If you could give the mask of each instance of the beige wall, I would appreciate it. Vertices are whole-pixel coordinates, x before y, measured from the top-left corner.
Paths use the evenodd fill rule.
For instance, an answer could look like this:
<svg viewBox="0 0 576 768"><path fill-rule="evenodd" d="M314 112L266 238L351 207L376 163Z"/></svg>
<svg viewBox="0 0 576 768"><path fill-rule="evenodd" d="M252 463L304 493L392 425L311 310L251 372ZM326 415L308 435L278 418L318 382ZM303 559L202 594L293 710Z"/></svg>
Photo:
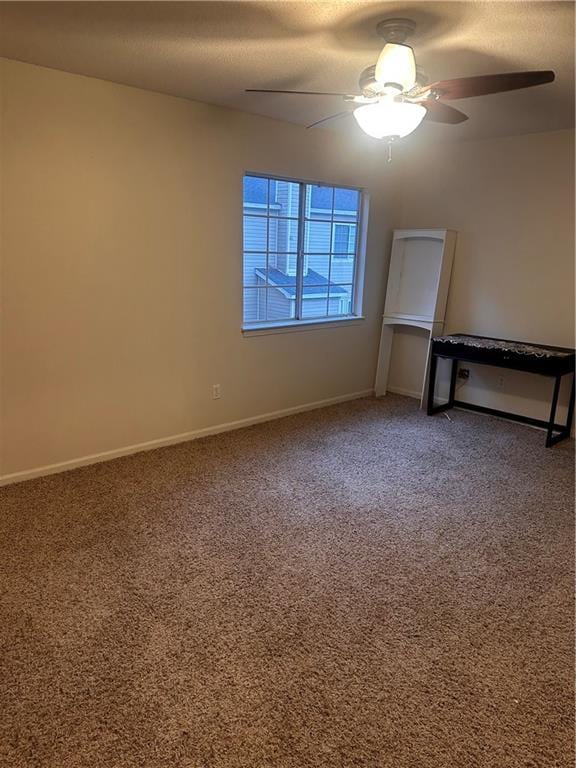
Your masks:
<svg viewBox="0 0 576 768"><path fill-rule="evenodd" d="M447 329L561 344L573 345L573 138L565 132L423 148L406 146L389 167L378 145L360 135L345 138L328 131L311 131L238 112L0 59L2 105L0 129L0 238L1 346L0 477L365 390L373 387L391 227L451 227L460 231L449 301ZM350 326L246 338L241 335L241 179L245 170L363 186L371 194L364 321ZM475 401L543 416L549 384L538 378L507 374L501 387L490 369L476 369L461 395ZM423 338L414 330L396 338L391 369L391 387L417 392L425 353ZM211 384L221 383L222 400L211 400Z"/></svg>
<svg viewBox="0 0 576 768"><path fill-rule="evenodd" d="M574 346L574 139L571 130L438 146L431 152L422 147L405 148L402 218L404 227L449 227L459 232L446 318L446 332L467 332L558 345ZM517 410L536 417L546 417L551 388L550 380L535 376L479 367L472 370L469 384L459 385L461 398L507 410ZM390 381L392 388L409 392L418 391L426 350L425 338L417 331L405 331L394 340Z"/></svg>
<svg viewBox="0 0 576 768"><path fill-rule="evenodd" d="M257 415L369 389L373 386L389 231L394 223L397 186L379 148L359 138L355 145L326 130L312 131L250 115L38 67L3 60L2 203L2 476ZM371 195L364 320L352 326L247 338L241 335L241 182L245 169L365 187ZM211 400L211 384L221 383L222 400Z"/></svg>

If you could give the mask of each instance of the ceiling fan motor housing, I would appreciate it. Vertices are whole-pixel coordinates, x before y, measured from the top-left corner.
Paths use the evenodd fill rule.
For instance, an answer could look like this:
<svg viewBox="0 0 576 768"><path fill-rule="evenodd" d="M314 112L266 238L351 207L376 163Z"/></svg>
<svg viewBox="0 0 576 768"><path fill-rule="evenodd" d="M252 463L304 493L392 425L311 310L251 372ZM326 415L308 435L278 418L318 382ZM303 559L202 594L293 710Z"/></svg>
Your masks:
<svg viewBox="0 0 576 768"><path fill-rule="evenodd" d="M382 85L377 82L375 78L375 65L371 65L363 70L359 78L359 87L363 95L369 98L373 98L382 94ZM428 78L421 70L417 70L416 83L420 87L427 84Z"/></svg>
<svg viewBox="0 0 576 768"><path fill-rule="evenodd" d="M391 18L382 20L377 26L376 29L377 34L387 43L404 44L407 39L413 35L416 29L416 23L410 19L402 18ZM359 80L359 86L364 96L371 98L381 95L383 91L382 84L377 82L375 78L375 72L376 64L365 69L361 74ZM419 75L417 78L418 85L426 82L426 78Z"/></svg>

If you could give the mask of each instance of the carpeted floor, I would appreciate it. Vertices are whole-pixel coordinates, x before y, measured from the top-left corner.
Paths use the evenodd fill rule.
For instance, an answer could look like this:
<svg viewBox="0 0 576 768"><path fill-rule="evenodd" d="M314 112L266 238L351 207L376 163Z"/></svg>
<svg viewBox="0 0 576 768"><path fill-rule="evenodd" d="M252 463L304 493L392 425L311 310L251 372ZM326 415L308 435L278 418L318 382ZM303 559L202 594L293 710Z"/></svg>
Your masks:
<svg viewBox="0 0 576 768"><path fill-rule="evenodd" d="M12 768L352 768L567 768L573 766L573 453L570 441L545 450L542 432L464 412L427 418L412 400L391 395L381 401L368 399L1 489L0 766Z"/></svg>

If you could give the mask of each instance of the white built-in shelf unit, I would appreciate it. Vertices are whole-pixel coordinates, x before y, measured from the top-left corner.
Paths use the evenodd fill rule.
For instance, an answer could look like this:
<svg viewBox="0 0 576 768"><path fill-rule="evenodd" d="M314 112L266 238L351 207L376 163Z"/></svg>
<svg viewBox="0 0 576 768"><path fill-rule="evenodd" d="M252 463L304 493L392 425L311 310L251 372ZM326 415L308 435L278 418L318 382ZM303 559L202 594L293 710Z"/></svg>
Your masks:
<svg viewBox="0 0 576 768"><path fill-rule="evenodd" d="M393 335L395 326L414 326L427 331L428 339L443 332L450 280L456 242L456 232L448 229L402 229L394 231L391 253L375 391L378 396L386 394ZM424 393L428 361L422 377L422 393Z"/></svg>

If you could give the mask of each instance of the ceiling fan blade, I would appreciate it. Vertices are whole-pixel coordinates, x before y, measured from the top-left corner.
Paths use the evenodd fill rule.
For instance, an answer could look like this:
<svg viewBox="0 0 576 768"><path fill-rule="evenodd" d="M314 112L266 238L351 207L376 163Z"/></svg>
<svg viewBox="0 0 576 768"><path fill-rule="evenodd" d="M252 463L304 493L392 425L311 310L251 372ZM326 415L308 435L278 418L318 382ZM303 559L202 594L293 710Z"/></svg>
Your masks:
<svg viewBox="0 0 576 768"><path fill-rule="evenodd" d="M306 126L306 130L312 128L329 121L343 118L352 114L352 112L348 111L343 111L329 116L319 120L311 124Z"/></svg>
<svg viewBox="0 0 576 768"><path fill-rule="evenodd" d="M457 124L468 120L468 116L456 109L438 100L429 99L416 102L426 108L427 112L425 119L433 122L451 124Z"/></svg>
<svg viewBox="0 0 576 768"><path fill-rule="evenodd" d="M532 71L530 72L517 72L504 74L484 75L440 81L423 86L416 95L423 94L433 90L443 100L459 99L479 96L531 87L552 82L555 78L555 73L551 71Z"/></svg>
<svg viewBox="0 0 576 768"><path fill-rule="evenodd" d="M302 95L325 96L350 97L350 94L339 92L325 92L303 91L288 90L268 89L245 89L245 92L260 93L283 94Z"/></svg>

